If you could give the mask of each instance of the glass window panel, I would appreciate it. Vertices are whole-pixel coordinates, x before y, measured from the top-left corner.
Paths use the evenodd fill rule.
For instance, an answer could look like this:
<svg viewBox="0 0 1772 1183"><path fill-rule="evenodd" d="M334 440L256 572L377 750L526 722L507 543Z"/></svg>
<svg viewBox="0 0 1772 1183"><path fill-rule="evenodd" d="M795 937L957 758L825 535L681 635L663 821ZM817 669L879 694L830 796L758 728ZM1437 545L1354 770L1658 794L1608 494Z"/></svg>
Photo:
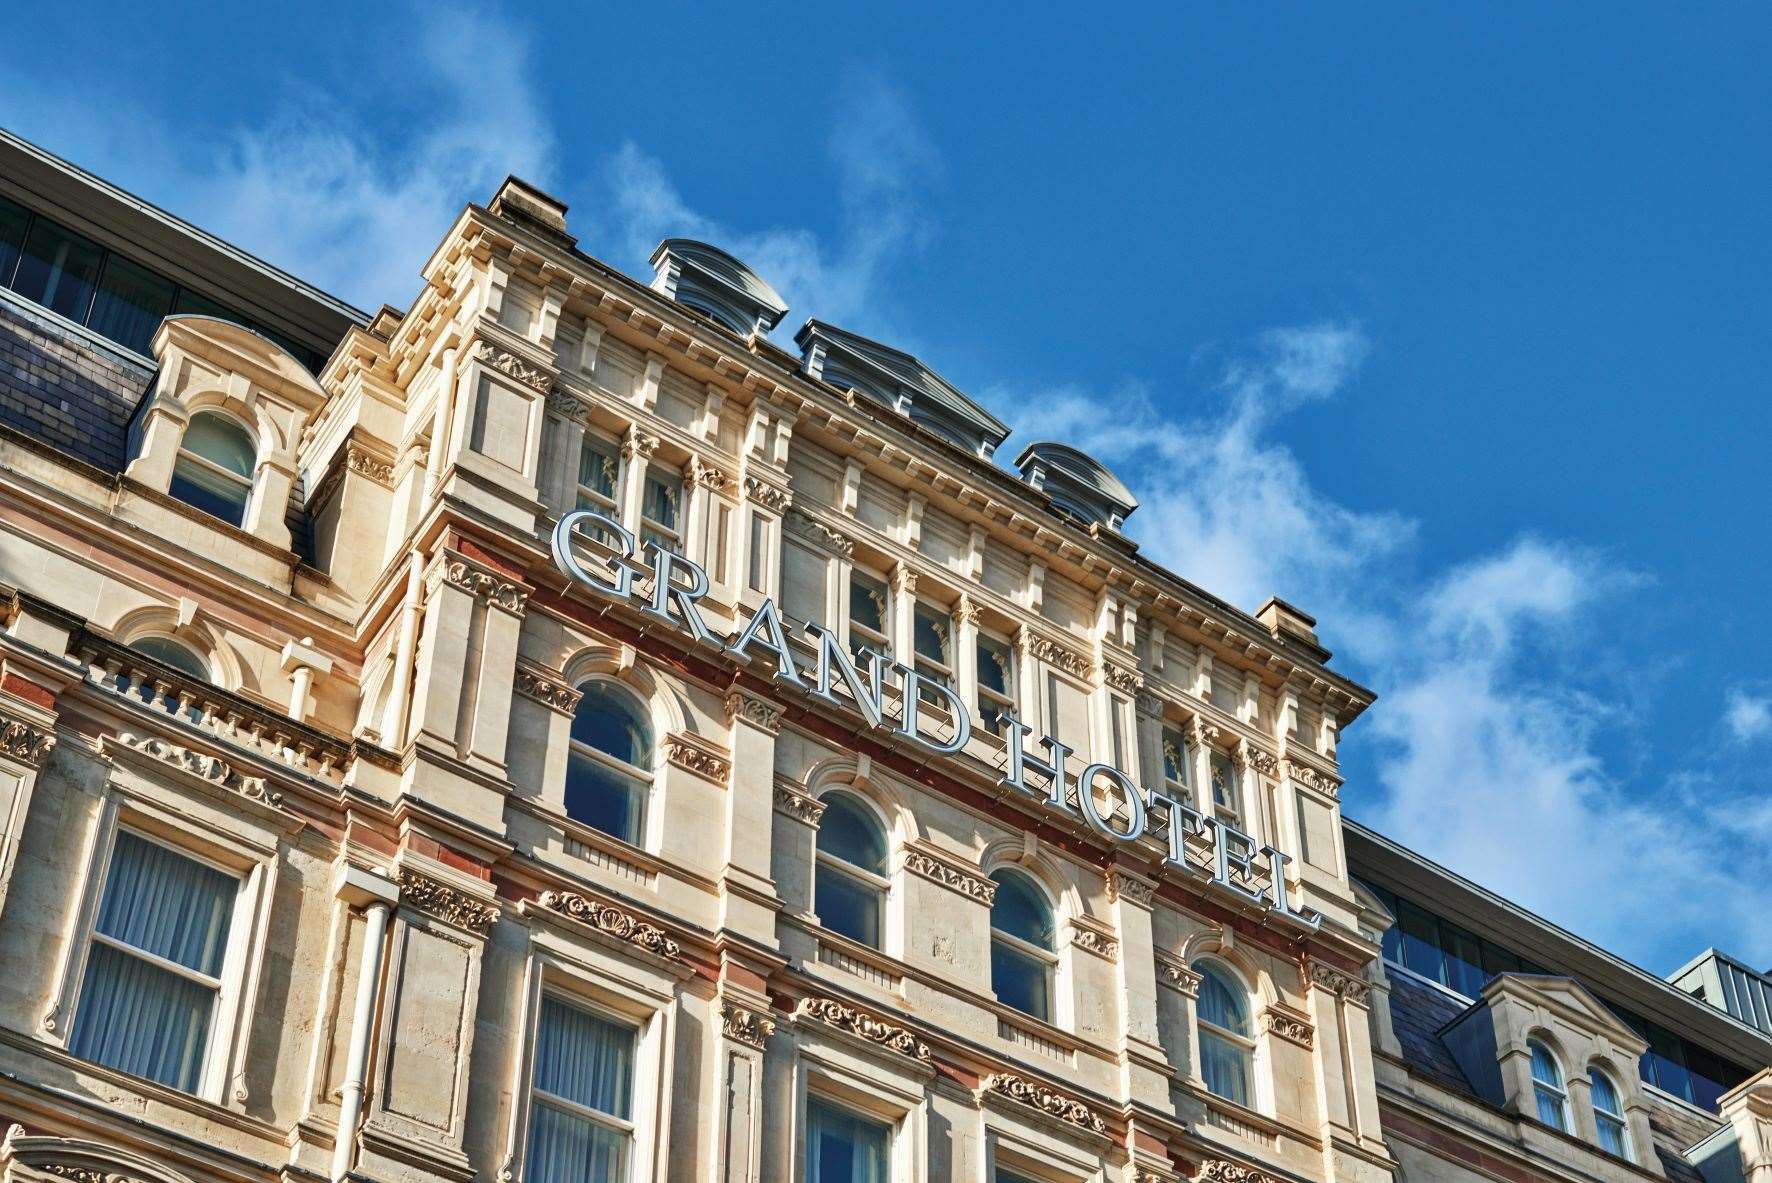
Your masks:
<svg viewBox="0 0 1772 1183"><path fill-rule="evenodd" d="M1403 963L1408 969L1438 982L1446 982L1444 960L1440 946L1437 917L1409 901L1400 901L1399 923L1403 931Z"/></svg>
<svg viewBox="0 0 1772 1183"><path fill-rule="evenodd" d="M1241 987L1222 970L1208 963L1194 967L1202 974L1198 995L1198 1016L1201 1020L1239 1035L1250 1036L1250 1026L1247 1005Z"/></svg>
<svg viewBox="0 0 1772 1183"><path fill-rule="evenodd" d="M174 296L174 284L114 253L108 258L93 306L89 327L116 342L139 353L148 354L153 334L171 308Z"/></svg>
<svg viewBox="0 0 1772 1183"><path fill-rule="evenodd" d="M247 486L181 458L176 464L168 492L174 498L235 526L243 525L250 490Z"/></svg>
<svg viewBox="0 0 1772 1183"><path fill-rule="evenodd" d="M187 1092L198 1089L215 999L214 990L110 946L96 943L91 949L79 997L79 1005L69 1047L74 1055Z"/></svg>
<svg viewBox="0 0 1772 1183"><path fill-rule="evenodd" d="M1236 811L1239 807L1235 771L1229 756L1225 753L1214 751L1210 757L1211 785L1214 806L1221 810Z"/></svg>
<svg viewBox="0 0 1772 1183"><path fill-rule="evenodd" d="M1683 1043L1676 1035L1657 1025L1649 1024L1646 1034L1650 1044L1647 1056L1651 1065L1651 1081L1665 1091L1684 1100L1695 1101L1695 1094L1692 1079L1686 1068Z"/></svg>
<svg viewBox="0 0 1772 1183"><path fill-rule="evenodd" d="M103 252L98 245L43 218L36 218L28 233L12 287L21 294L70 319L83 323L88 311Z"/></svg>
<svg viewBox="0 0 1772 1183"><path fill-rule="evenodd" d="M0 286L11 286L31 217L29 211L0 196Z"/></svg>
<svg viewBox="0 0 1772 1183"><path fill-rule="evenodd" d="M978 641L978 676L980 686L1007 697L1010 693L1009 687L1011 679L1012 655L1009 646L991 637L980 637Z"/></svg>
<svg viewBox="0 0 1772 1183"><path fill-rule="evenodd" d="M184 646L168 639L160 637L144 637L130 643L129 648L162 662L194 678L208 680L210 676L207 668L200 658Z"/></svg>
<svg viewBox="0 0 1772 1183"><path fill-rule="evenodd" d="M535 1066L535 1087L562 1099L626 1120L631 1119L635 1029L549 996L543 998L538 1030Z"/></svg>
<svg viewBox="0 0 1772 1183"><path fill-rule="evenodd" d="M246 322L244 318L221 304L189 289L180 289L174 303L174 315L194 314L208 316L245 326Z"/></svg>
<svg viewBox="0 0 1772 1183"><path fill-rule="evenodd" d="M853 624L860 625L877 635L886 633L885 624L887 593L885 584L856 570L851 574L850 593L850 619Z"/></svg>
<svg viewBox="0 0 1772 1183"><path fill-rule="evenodd" d="M579 752L569 754L563 805L567 815L575 820L628 843L638 845L645 787L605 766L594 758Z"/></svg>
<svg viewBox="0 0 1772 1183"><path fill-rule="evenodd" d="M1216 1095L1245 1106L1250 1104L1251 1056L1249 1050L1214 1033L1202 1030L1199 1035L1202 1077L1209 1091Z"/></svg>
<svg viewBox="0 0 1772 1183"><path fill-rule="evenodd" d="M594 681L582 686L582 696L575 710L571 727L571 739L636 767L650 770L653 758L653 744L650 725L638 702L630 695L608 682Z"/></svg>
<svg viewBox="0 0 1772 1183"><path fill-rule="evenodd" d="M925 604L917 604L914 614L914 645L917 656L942 665L950 665L949 648L949 620L938 610Z"/></svg>
<svg viewBox="0 0 1772 1183"><path fill-rule="evenodd" d="M817 1098L807 1098L806 1183L888 1183L891 1126L844 1110Z"/></svg>
<svg viewBox="0 0 1772 1183"><path fill-rule="evenodd" d="M879 875L887 874L887 842L879 823L865 806L846 794L834 793L825 797L825 809L820 821L817 842L818 850Z"/></svg>
<svg viewBox="0 0 1772 1183"><path fill-rule="evenodd" d="M997 887L991 911L990 927L1044 949L1053 950L1055 943L1054 921L1051 908L1041 891L1025 875L1005 869L994 872L990 877Z"/></svg>
<svg viewBox="0 0 1772 1183"><path fill-rule="evenodd" d="M867 946L881 948L881 895L876 887L862 882L825 863L820 863L815 870L814 907L822 926Z"/></svg>
<svg viewBox="0 0 1772 1183"><path fill-rule="evenodd" d="M232 876L130 833L121 832L116 842L95 927L99 933L214 978L220 974L238 881Z"/></svg>
<svg viewBox="0 0 1772 1183"><path fill-rule="evenodd" d="M992 990L1000 1002L1043 1021L1051 1021L1050 982L1051 966L1043 960L1000 939L991 941L991 972Z"/></svg>
<svg viewBox="0 0 1772 1183"><path fill-rule="evenodd" d="M1519 959L1511 952L1486 941L1482 944L1482 958L1484 971L1487 977L1509 972L1519 972Z"/></svg>
<svg viewBox="0 0 1772 1183"><path fill-rule="evenodd" d="M1480 941L1475 935L1446 921L1441 921L1441 929L1449 986L1460 993L1475 998L1488 979L1482 967L1482 953Z"/></svg>
<svg viewBox="0 0 1772 1183"><path fill-rule="evenodd" d="M606 441L587 434L583 439L579 461L578 484L613 501L619 466L619 460L615 447Z"/></svg>
<svg viewBox="0 0 1772 1183"><path fill-rule="evenodd" d="M581 1115L563 1110L539 1101L531 1110L529 1145L525 1165L525 1178L531 1183L628 1183L628 1135L598 1124Z"/></svg>
<svg viewBox="0 0 1772 1183"><path fill-rule="evenodd" d="M181 440L181 448L233 474L250 479L256 465L256 447L250 434L242 427L223 416L211 413L199 413L191 417Z"/></svg>

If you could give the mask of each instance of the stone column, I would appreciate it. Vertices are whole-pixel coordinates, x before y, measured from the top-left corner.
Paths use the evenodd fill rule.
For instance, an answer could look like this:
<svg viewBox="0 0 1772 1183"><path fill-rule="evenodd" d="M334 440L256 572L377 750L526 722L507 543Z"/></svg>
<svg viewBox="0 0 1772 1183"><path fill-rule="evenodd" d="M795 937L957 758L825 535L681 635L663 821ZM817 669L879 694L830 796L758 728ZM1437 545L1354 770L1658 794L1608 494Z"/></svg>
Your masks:
<svg viewBox="0 0 1772 1183"><path fill-rule="evenodd" d="M914 664L914 614L916 601L917 573L901 563L894 568L891 577L891 620L887 622L893 651L892 656L907 666Z"/></svg>
<svg viewBox="0 0 1772 1183"><path fill-rule="evenodd" d="M1723 1095L1720 1100L1720 1115L1734 1129L1743 1183L1772 1183L1772 1067L1761 1071ZM1647 1148L1650 1144L1633 1123L1633 1136L1638 1147Z"/></svg>
<svg viewBox="0 0 1772 1183"><path fill-rule="evenodd" d="M749 938L773 944L775 912L778 902L771 876L775 740L780 728L781 708L773 702L750 691L734 687L726 699L732 757L732 773L726 795L725 860L721 898L721 926L744 934Z"/></svg>
<svg viewBox="0 0 1772 1183"><path fill-rule="evenodd" d="M1123 1100L1165 1109L1169 1106L1168 1065L1158 1032L1156 995L1158 974L1154 953L1151 911L1155 885L1148 879L1127 869L1113 868L1108 879L1115 928L1120 942L1115 962L1121 1019L1119 1049Z"/></svg>
<svg viewBox="0 0 1772 1183"><path fill-rule="evenodd" d="M19 855L21 838L40 767L49 759L57 743L53 697L46 692L42 696L28 699L7 691L0 691L0 914L4 913L10 884Z"/></svg>
<svg viewBox="0 0 1772 1183"><path fill-rule="evenodd" d="M978 609L968 597L961 594L954 611L953 651L950 657L955 676L955 690L968 711L976 711L978 702Z"/></svg>
<svg viewBox="0 0 1772 1183"><path fill-rule="evenodd" d="M637 427L630 430L621 447L622 464L617 499L622 524L638 537L640 532L641 511L645 480L651 458L658 444L658 438L640 433Z"/></svg>
<svg viewBox="0 0 1772 1183"><path fill-rule="evenodd" d="M293 540L286 521L295 475L294 465L285 457L264 457L258 463L243 528L256 537L274 546L285 549L291 546Z"/></svg>
<svg viewBox="0 0 1772 1183"><path fill-rule="evenodd" d="M1309 963L1308 1004L1314 1029L1313 1057L1325 1145L1326 1166L1332 1178L1357 1177L1368 1171L1372 1155L1389 1157L1380 1128L1369 1014L1370 986L1364 979L1321 962Z"/></svg>

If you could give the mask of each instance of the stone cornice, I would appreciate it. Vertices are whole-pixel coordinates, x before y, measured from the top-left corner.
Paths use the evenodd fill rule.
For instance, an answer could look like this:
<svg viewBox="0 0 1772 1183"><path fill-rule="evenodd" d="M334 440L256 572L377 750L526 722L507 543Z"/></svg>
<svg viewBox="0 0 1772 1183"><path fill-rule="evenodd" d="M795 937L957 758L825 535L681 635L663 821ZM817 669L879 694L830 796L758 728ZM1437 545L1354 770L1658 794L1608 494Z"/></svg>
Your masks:
<svg viewBox="0 0 1772 1183"><path fill-rule="evenodd" d="M435 568L435 578L448 585L456 587L477 599L496 606L505 611L519 615L523 614L530 588L506 578L497 572L456 552L444 552L437 561Z"/></svg>
<svg viewBox="0 0 1772 1183"><path fill-rule="evenodd" d="M825 806L805 793L799 784L777 775L773 788L773 802L775 811L815 828L819 825Z"/></svg>
<svg viewBox="0 0 1772 1183"><path fill-rule="evenodd" d="M996 884L982 874L978 868L967 866L927 848L914 846L907 849L904 864L906 870L968 897L989 907L994 901Z"/></svg>
<svg viewBox="0 0 1772 1183"><path fill-rule="evenodd" d="M516 692L558 712L569 715L573 713L582 695L581 691L568 685L554 673L526 663L518 663L515 674L515 686Z"/></svg>
<svg viewBox="0 0 1772 1183"><path fill-rule="evenodd" d="M1263 1012L1262 1019L1266 1031L1278 1037L1294 1043L1308 1050L1312 1048L1314 1040L1314 1030L1306 1019L1271 1005Z"/></svg>
<svg viewBox="0 0 1772 1183"><path fill-rule="evenodd" d="M1119 950L1119 942L1110 933L1099 926L1085 921L1079 917L1073 917L1070 921L1070 938L1073 945L1110 961L1117 957Z"/></svg>
<svg viewBox="0 0 1772 1183"><path fill-rule="evenodd" d="M800 1000L794 1012L796 1018L810 1017L923 1064L929 1063L931 1056L930 1049L907 1028L890 1023L843 1003L827 998L807 997Z"/></svg>
<svg viewBox="0 0 1772 1183"><path fill-rule="evenodd" d="M498 905L477 898L428 876L403 868L396 873L395 880L399 888L401 902L479 936L485 936L500 914Z"/></svg>
<svg viewBox="0 0 1772 1183"><path fill-rule="evenodd" d="M281 809L282 795L267 789L264 778L244 775L221 758L178 745L154 736L139 736L129 732L118 733L117 741L124 746L213 785L275 809Z"/></svg>
<svg viewBox="0 0 1772 1183"><path fill-rule="evenodd" d="M569 891L545 891L536 899L539 905L615 938L626 941L647 952L664 959L676 961L682 959L681 946L660 929L615 906Z"/></svg>
<svg viewBox="0 0 1772 1183"><path fill-rule="evenodd" d="M1366 1005L1371 985L1363 979L1322 961L1312 960L1309 964L1309 980L1313 987L1321 989L1356 1005Z"/></svg>
<svg viewBox="0 0 1772 1183"><path fill-rule="evenodd" d="M1192 1183L1277 1183L1275 1177L1258 1169L1222 1159L1207 1159L1202 1162L1199 1168L1192 1177Z"/></svg>
<svg viewBox="0 0 1772 1183"><path fill-rule="evenodd" d="M742 720L772 735L778 734L781 726L782 710L780 705L747 691L735 688L726 695L725 702L726 715L730 725Z"/></svg>
<svg viewBox="0 0 1772 1183"><path fill-rule="evenodd" d="M1092 1133L1105 1136L1106 1126L1102 1118L1087 1106L1052 1089L1043 1084L1014 1073L991 1073L984 1081L984 1091L998 1094Z"/></svg>
<svg viewBox="0 0 1772 1183"><path fill-rule="evenodd" d="M32 767L39 767L54 751L58 740L55 733L9 713L0 713L0 753Z"/></svg>
<svg viewBox="0 0 1772 1183"><path fill-rule="evenodd" d="M768 1039L776 1029L776 1021L764 1011L751 1008L724 996L720 1003L722 1031L727 1038L759 1050L764 1048Z"/></svg>

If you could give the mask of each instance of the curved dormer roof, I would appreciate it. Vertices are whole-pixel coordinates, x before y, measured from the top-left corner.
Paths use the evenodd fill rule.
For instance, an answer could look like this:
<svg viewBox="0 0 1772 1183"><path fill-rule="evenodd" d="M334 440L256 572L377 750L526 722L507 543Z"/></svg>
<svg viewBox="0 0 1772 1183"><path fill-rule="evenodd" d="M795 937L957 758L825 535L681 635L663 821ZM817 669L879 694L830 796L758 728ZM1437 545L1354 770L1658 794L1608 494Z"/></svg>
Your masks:
<svg viewBox="0 0 1772 1183"><path fill-rule="evenodd" d="M676 301L706 315L740 335L769 332L780 322L788 307L779 294L747 265L719 248L703 242L679 237L663 240L650 257L656 273L651 287Z"/></svg>
<svg viewBox="0 0 1772 1183"><path fill-rule="evenodd" d="M1028 445L1017 458L1016 466L1027 483L1047 494L1057 508L1087 524L1099 523L1117 531L1139 503L1126 486L1106 466L1080 450L1057 442L1043 441Z"/></svg>
<svg viewBox="0 0 1772 1183"><path fill-rule="evenodd" d="M796 334L795 341L802 348L803 367L808 376L858 393L895 410L977 456L988 459L1010 432L1007 426L912 355L813 318Z"/></svg>

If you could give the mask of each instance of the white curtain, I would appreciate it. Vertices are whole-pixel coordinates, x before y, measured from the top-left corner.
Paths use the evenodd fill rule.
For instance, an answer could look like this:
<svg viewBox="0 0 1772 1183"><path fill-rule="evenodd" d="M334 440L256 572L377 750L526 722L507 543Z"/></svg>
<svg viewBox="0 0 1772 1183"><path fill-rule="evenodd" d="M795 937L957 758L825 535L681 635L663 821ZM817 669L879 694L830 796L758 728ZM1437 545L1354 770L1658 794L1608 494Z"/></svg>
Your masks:
<svg viewBox="0 0 1772 1183"><path fill-rule="evenodd" d="M626 1121L631 1119L635 1031L552 998L544 998L538 1031L534 1073L535 1103L532 1108L526 1174L530 1183L621 1183L626 1179L629 1135L549 1100L554 1098Z"/></svg>
<svg viewBox="0 0 1772 1183"><path fill-rule="evenodd" d="M806 1151L806 1183L887 1183L889 1161L889 1127L816 1100L808 1102L808 1127Z"/></svg>
<svg viewBox="0 0 1772 1183"><path fill-rule="evenodd" d="M1209 1091L1228 1100L1247 1106L1249 1102L1250 1055L1248 1050L1203 1029L1200 1033L1200 1052L1202 1076Z"/></svg>
<svg viewBox="0 0 1772 1183"><path fill-rule="evenodd" d="M89 954L70 1045L74 1054L187 1091L198 1087L217 988L182 976L110 943L95 940ZM211 978L220 976L237 883L231 876L123 831L117 838L95 929L119 945L151 954Z"/></svg>

